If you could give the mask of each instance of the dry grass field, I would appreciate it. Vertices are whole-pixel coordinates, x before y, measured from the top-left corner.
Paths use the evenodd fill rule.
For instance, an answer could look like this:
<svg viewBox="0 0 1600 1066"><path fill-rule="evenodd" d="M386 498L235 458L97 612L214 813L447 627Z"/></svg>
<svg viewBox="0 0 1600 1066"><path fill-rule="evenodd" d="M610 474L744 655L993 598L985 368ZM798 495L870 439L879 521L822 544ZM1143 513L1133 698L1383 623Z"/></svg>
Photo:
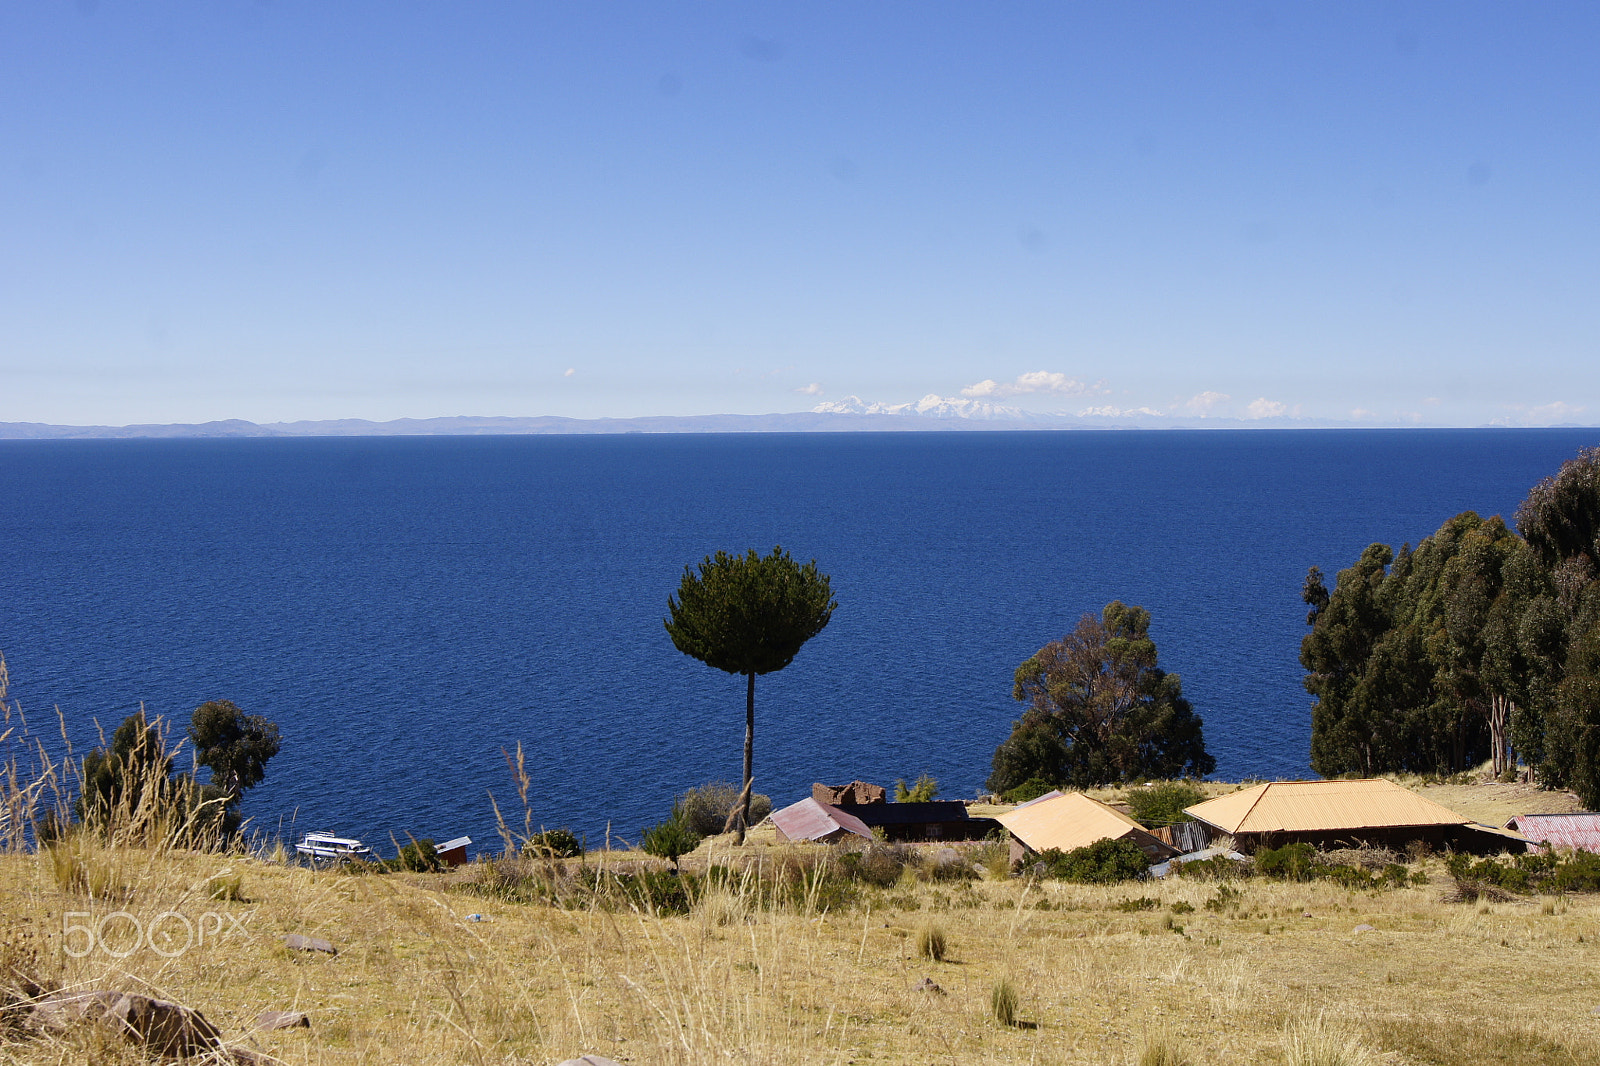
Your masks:
<svg viewBox="0 0 1600 1066"><path fill-rule="evenodd" d="M1184 880L1102 887L997 879L946 882L905 879L834 909L805 893L773 906L763 885L819 848L705 846L696 859L747 870L700 897L686 916L659 917L616 900L563 907L486 898L471 886L513 871L469 867L447 874L355 875L285 866L268 858L81 844L70 861L49 852L0 855L0 927L7 964L20 964L65 987L148 991L201 1010L238 1045L290 1063L553 1063L588 1052L635 1064L1142 1063L1600 1063L1600 904L1587 896L1490 904L1442 903L1443 864L1424 859L1432 883L1376 893L1351 893L1327 883L1235 882L1235 899L1215 883ZM24 1039L0 1036L0 1063L143 1062L122 1043L91 1031ZM266 1010L306 1010L312 1028L248 1035L255 1015ZM290 951L282 939L293 932L331 940L338 955ZM997 1022L991 1004L998 982L1015 990L1015 1023ZM947 945L942 962L917 953L935 928ZM649 860L614 853L585 862L645 865ZM70 926L100 926L98 942Z"/></svg>

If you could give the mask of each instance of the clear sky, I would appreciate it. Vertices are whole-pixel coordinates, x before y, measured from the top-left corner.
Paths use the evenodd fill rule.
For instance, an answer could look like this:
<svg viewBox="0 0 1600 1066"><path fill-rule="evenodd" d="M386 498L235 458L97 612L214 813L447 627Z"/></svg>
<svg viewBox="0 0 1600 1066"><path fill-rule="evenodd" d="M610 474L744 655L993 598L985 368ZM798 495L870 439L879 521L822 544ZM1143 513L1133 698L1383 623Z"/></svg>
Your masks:
<svg viewBox="0 0 1600 1066"><path fill-rule="evenodd" d="M15 0L0 6L0 421L98 423L559 414L579 417L791 411L854 394L870 402L973 397L1044 411L1276 414L1430 425L1600 423L1600 5L1589 3L719 3L163 2Z"/></svg>

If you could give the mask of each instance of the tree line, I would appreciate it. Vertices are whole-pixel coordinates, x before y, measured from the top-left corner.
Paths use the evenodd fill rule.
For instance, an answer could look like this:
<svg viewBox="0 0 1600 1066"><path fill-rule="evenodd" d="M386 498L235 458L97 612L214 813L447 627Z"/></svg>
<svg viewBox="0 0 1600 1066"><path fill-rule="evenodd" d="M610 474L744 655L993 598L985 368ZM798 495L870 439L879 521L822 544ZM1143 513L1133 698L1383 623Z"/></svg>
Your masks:
<svg viewBox="0 0 1600 1066"><path fill-rule="evenodd" d="M1407 771L1430 774L1460 772L1488 760L1497 775L1527 764L1544 786L1574 789L1590 808L1600 806L1600 518L1600 447L1584 450L1533 488L1514 514L1514 531L1499 517L1483 518L1468 510L1413 547L1371 544L1350 568L1338 572L1331 592L1317 566L1310 568L1302 589L1310 630L1300 646L1305 688L1313 695L1311 767L1322 776Z"/></svg>

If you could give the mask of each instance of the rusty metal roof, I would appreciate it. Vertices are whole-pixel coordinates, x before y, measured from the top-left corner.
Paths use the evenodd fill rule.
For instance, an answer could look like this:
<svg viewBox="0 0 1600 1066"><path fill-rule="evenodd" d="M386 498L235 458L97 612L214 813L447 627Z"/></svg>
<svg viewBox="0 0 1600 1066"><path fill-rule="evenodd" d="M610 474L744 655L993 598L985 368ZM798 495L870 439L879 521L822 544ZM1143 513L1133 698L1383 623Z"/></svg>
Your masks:
<svg viewBox="0 0 1600 1066"><path fill-rule="evenodd" d="M1468 824L1470 820L1393 782L1377 779L1280 782L1271 782L1185 808L1187 813L1230 834L1319 831Z"/></svg>
<svg viewBox="0 0 1600 1066"><path fill-rule="evenodd" d="M1579 812L1562 814L1527 814L1515 816L1507 822L1505 828L1519 833L1530 841L1555 847L1600 852L1600 812Z"/></svg>
<svg viewBox="0 0 1600 1066"><path fill-rule="evenodd" d="M1127 815L1081 793L1067 793L1041 798L998 816L997 820L1016 837L1036 852L1054 848L1067 851L1107 838L1119 839L1134 832L1147 835L1142 826Z"/></svg>
<svg viewBox="0 0 1600 1066"><path fill-rule="evenodd" d="M823 841L845 832L872 839L871 830L858 818L837 807L821 803L808 797L771 814L770 818L783 836L791 840Z"/></svg>

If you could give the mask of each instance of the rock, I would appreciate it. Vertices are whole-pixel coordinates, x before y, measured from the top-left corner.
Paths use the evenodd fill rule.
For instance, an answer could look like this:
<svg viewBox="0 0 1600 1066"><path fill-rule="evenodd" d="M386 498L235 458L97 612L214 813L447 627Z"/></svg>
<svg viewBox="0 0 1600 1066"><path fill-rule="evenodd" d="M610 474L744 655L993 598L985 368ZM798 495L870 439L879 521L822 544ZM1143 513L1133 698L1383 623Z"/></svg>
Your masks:
<svg viewBox="0 0 1600 1066"><path fill-rule="evenodd" d="M853 806L882 804L887 802L887 793L883 787L857 780L843 786L832 787L817 783L813 784L812 798L818 802L836 806Z"/></svg>
<svg viewBox="0 0 1600 1066"><path fill-rule="evenodd" d="M943 989L929 977L925 977L913 987L914 991L924 992L942 995L945 994Z"/></svg>
<svg viewBox="0 0 1600 1066"><path fill-rule="evenodd" d="M1374 926L1364 923L1355 926L1353 932L1358 934L1360 933L1376 931Z"/></svg>
<svg viewBox="0 0 1600 1066"><path fill-rule="evenodd" d="M1303 918L1311 919L1314 915L1309 911L1303 912Z"/></svg>
<svg viewBox="0 0 1600 1066"><path fill-rule="evenodd" d="M606 1057L591 1054L587 1054L575 1059L565 1060L557 1066L620 1066L620 1064Z"/></svg>
<svg viewBox="0 0 1600 1066"><path fill-rule="evenodd" d="M259 1014L256 1018L254 1023L257 1030L276 1030L300 1027L310 1028L309 1016L305 1012L293 1011L270 1011Z"/></svg>
<svg viewBox="0 0 1600 1066"><path fill-rule="evenodd" d="M338 952L332 943L326 940L294 934L289 934L284 937L284 944L292 950L319 952L337 956Z"/></svg>
<svg viewBox="0 0 1600 1066"><path fill-rule="evenodd" d="M129 1041L168 1057L184 1057L222 1050L221 1033L197 1011L174 1003L136 994L126 994L108 990L54 993L41 999L33 1007L32 1022L36 1027L60 1029L82 1022L102 1022L116 1026Z"/></svg>

